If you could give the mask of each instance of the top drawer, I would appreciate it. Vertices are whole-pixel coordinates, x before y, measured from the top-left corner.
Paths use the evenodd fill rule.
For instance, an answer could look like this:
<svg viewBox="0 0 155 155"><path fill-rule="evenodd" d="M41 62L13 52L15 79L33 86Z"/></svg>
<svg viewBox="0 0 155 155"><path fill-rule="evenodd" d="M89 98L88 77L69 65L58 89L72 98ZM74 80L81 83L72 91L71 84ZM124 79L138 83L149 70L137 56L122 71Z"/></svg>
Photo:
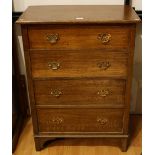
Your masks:
<svg viewBox="0 0 155 155"><path fill-rule="evenodd" d="M28 32L30 47L30 49L45 49L62 50L69 49L73 50L84 49L92 49L117 48L127 48L129 43L129 34L130 28L126 26L96 26L78 25L80 26L73 25L65 26L67 25L62 26L58 25L32 25L28 27Z"/></svg>

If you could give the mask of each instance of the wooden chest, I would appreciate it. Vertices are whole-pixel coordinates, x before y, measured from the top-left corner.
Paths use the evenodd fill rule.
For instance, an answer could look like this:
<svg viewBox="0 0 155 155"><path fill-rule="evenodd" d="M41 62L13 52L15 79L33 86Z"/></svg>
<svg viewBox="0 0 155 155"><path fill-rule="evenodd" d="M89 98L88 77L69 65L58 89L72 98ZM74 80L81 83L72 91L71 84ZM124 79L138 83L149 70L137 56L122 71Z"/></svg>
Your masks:
<svg viewBox="0 0 155 155"><path fill-rule="evenodd" d="M96 137L117 138L121 143L122 151L126 151L127 147L128 131L129 120L130 98L133 58L136 23L140 22L140 20L134 11L130 6L32 6L27 9L22 16L18 19L17 23L21 24L27 73L30 100L31 104L32 117L36 150L41 150L45 142L52 139L60 137Z"/></svg>

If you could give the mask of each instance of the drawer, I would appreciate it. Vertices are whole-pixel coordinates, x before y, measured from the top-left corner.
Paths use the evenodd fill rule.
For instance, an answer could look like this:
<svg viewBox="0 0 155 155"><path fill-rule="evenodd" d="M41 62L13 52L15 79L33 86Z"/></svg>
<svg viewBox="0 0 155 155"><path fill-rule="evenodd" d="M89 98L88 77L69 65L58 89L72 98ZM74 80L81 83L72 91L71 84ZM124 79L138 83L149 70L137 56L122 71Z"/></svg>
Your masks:
<svg viewBox="0 0 155 155"><path fill-rule="evenodd" d="M89 26L83 25L79 26L71 25L64 26L56 25L57 26L49 25L39 25L37 26L33 25L28 27L28 32L30 47L30 49L55 49L60 50L71 49L75 50L76 49L92 49L117 48L127 48L129 43L129 38L130 27L126 26Z"/></svg>
<svg viewBox="0 0 155 155"><path fill-rule="evenodd" d="M93 79L79 79L65 80L59 79L61 80L41 80L43 81L38 80L34 81L34 86L35 100L37 105L101 105L107 107L123 107L125 104L125 93L126 85L125 80L113 80Z"/></svg>
<svg viewBox="0 0 155 155"><path fill-rule="evenodd" d="M127 76L128 53L126 53L126 51L119 52L116 50L86 50L82 51L78 50L74 51L73 50L69 51L40 51L35 50L30 52L31 63L32 67L32 76L35 78L59 77L109 77L113 77L126 78Z"/></svg>
<svg viewBox="0 0 155 155"><path fill-rule="evenodd" d="M54 108L56 109L39 109L37 110L38 120L38 124L39 132L53 132L51 133L58 132L64 132L62 133L68 132L66 133L73 132L97 132L116 133L122 133L123 131L123 126L124 112L123 110L115 109L103 109L93 108L94 109L87 108L77 109L68 108L64 109L58 108Z"/></svg>

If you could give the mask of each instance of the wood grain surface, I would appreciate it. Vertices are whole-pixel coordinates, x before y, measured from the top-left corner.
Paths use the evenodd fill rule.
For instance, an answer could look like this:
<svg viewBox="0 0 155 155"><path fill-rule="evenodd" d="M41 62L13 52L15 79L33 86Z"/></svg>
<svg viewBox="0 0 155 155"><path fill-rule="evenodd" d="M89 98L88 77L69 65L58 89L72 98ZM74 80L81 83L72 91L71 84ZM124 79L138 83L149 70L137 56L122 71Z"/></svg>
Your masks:
<svg viewBox="0 0 155 155"><path fill-rule="evenodd" d="M101 23L135 23L140 22L140 19L131 6L125 5L82 5L71 5L67 6L65 5L59 6L61 5L55 6L49 5L47 6L30 6L18 20L17 23L24 24L35 24L42 23L46 24L53 23L51 24L62 23L77 23L96 23L94 24Z"/></svg>
<svg viewBox="0 0 155 155"><path fill-rule="evenodd" d="M73 134L77 132L87 132L87 134L90 132L115 133L113 134L123 133L123 124L124 112L123 110L109 109L104 109L96 108L90 109L92 108L78 109L79 108L74 109L70 108L66 108L62 109L63 108L48 109L45 108L41 109L37 109L38 121L39 132L41 133L48 132L55 135L56 133L54 132L59 132L59 133L63 132L63 134L73 132Z"/></svg>
<svg viewBox="0 0 155 155"><path fill-rule="evenodd" d="M61 77L102 77L125 78L127 77L128 54L126 50L114 50L110 51L106 50L97 50L67 51L60 50L58 51L47 51L43 50L43 51L36 50L30 52L31 63L32 69L32 74L33 78L40 78ZM53 70L53 69L48 67L48 64L54 62L55 62L59 64L59 68L57 70ZM104 70L104 66L107 62L111 65L105 69Z"/></svg>
<svg viewBox="0 0 155 155"><path fill-rule="evenodd" d="M32 25L28 27L28 33L29 37L30 49L55 49L59 50L74 49L72 50L81 49L104 49L111 48L115 49L122 48L126 48L128 47L129 37L130 27L132 26L111 26L113 25L107 26L100 26L102 25L97 26L77 25L46 25L46 27L43 25ZM105 44L104 45L100 39L98 39L98 35L103 33L104 34L110 34L111 38L109 42ZM55 44L51 44L50 41L47 40L47 36L53 34L57 34L59 35L59 39Z"/></svg>
<svg viewBox="0 0 155 155"><path fill-rule="evenodd" d="M86 105L90 106L90 105L116 108L125 106L125 97L126 81L124 80L119 80L89 79L85 80L85 79L73 79L71 80L38 80L34 81L34 86L35 100L37 105L62 105L66 106L71 105ZM59 91L55 93L61 93L60 96L55 96L54 91Z"/></svg>

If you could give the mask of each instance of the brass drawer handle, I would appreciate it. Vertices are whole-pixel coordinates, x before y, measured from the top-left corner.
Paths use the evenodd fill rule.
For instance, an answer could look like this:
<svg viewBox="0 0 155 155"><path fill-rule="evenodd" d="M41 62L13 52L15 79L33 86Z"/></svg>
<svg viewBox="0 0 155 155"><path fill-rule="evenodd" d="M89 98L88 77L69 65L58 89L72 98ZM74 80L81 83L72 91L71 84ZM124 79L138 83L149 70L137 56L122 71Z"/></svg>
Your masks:
<svg viewBox="0 0 155 155"><path fill-rule="evenodd" d="M58 70L60 67L60 63L56 62L48 62L48 68L54 70Z"/></svg>
<svg viewBox="0 0 155 155"><path fill-rule="evenodd" d="M103 97L107 97L105 96L110 95L110 91L108 89L104 89L99 91L98 92L97 94Z"/></svg>
<svg viewBox="0 0 155 155"><path fill-rule="evenodd" d="M52 123L55 124L57 124L58 125L63 123L64 119L61 117L56 117L52 119Z"/></svg>
<svg viewBox="0 0 155 155"><path fill-rule="evenodd" d="M107 62L101 62L96 65L101 69L106 70L111 66L110 62L106 61Z"/></svg>
<svg viewBox="0 0 155 155"><path fill-rule="evenodd" d="M51 90L51 95L55 96L56 97L60 97L61 94L62 96L62 92L60 90L54 89L56 90Z"/></svg>
<svg viewBox="0 0 155 155"><path fill-rule="evenodd" d="M102 34L98 34L97 39L99 39L103 44L107 44L111 39L111 35L107 33L100 33Z"/></svg>
<svg viewBox="0 0 155 155"><path fill-rule="evenodd" d="M98 116L97 121L100 125L105 125L108 121L108 119L99 117Z"/></svg>
<svg viewBox="0 0 155 155"><path fill-rule="evenodd" d="M61 117L54 117L50 119L47 121L48 126L49 125L52 125L50 124L57 125L61 125L63 123L64 119Z"/></svg>
<svg viewBox="0 0 155 155"><path fill-rule="evenodd" d="M50 34L46 35L46 37L47 41L48 41L52 44L58 43L57 42L60 38L59 39L59 34L55 33L57 34Z"/></svg>

